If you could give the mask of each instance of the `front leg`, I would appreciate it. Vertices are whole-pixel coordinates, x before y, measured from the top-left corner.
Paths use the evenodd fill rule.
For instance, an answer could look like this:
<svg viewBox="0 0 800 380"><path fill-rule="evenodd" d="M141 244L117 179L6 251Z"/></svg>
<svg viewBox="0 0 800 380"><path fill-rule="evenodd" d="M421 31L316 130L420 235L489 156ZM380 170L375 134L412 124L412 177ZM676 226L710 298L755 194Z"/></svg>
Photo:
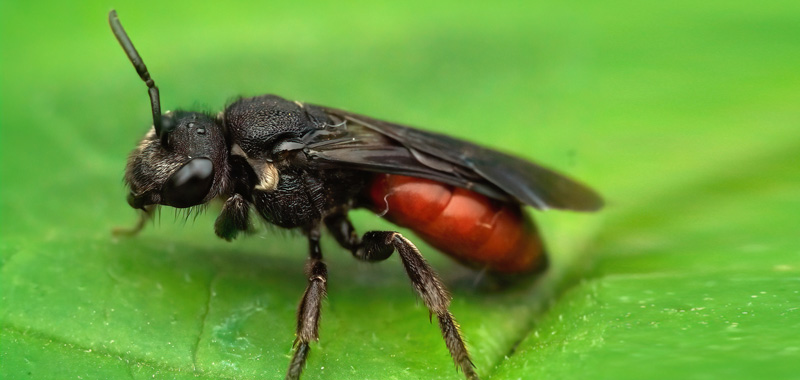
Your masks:
<svg viewBox="0 0 800 380"><path fill-rule="evenodd" d="M351 251L356 259L373 262L385 260L396 250L399 254L407 274L415 290L422 299L431 314L436 314L440 329L451 356L457 365L463 372L466 378L472 380L477 380L478 376L471 361L457 323L449 310L450 295L435 272L426 261L414 244L397 232L389 231L372 231L365 233L363 239L360 240L347 216L338 215L326 218L326 225L340 244Z"/></svg>
<svg viewBox="0 0 800 380"><path fill-rule="evenodd" d="M247 232L250 228L249 217L250 205L241 194L236 193L227 199L220 214L216 220L214 226L216 235L228 241L232 240L241 232Z"/></svg>
<svg viewBox="0 0 800 380"><path fill-rule="evenodd" d="M309 243L309 259L306 270L309 282L298 308L296 338L294 344L295 350L287 372L286 380L294 380L299 379L306 361L309 351L309 342L319 340L318 332L321 304L326 295L327 269L323 261L319 242L320 238L319 228L315 228L308 233Z"/></svg>
<svg viewBox="0 0 800 380"><path fill-rule="evenodd" d="M144 228L147 221L151 220L155 212L157 205L148 205L141 208L138 213L138 219L136 224L132 227L116 227L112 229L112 236L117 237L133 237L139 234Z"/></svg>

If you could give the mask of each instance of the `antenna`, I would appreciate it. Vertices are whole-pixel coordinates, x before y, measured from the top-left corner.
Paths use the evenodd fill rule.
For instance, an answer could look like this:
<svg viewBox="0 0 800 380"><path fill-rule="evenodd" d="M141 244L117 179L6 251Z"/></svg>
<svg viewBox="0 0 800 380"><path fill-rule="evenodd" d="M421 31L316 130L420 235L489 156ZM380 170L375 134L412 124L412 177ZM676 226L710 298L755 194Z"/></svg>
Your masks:
<svg viewBox="0 0 800 380"><path fill-rule="evenodd" d="M166 141L166 134L170 132L171 128L164 128L161 112L159 91L148 71L142 59L135 48L121 24L115 10L111 10L109 14L109 23L114 34L120 44L142 80L146 83L150 97L154 128L156 133L162 141L162 143Z"/></svg>

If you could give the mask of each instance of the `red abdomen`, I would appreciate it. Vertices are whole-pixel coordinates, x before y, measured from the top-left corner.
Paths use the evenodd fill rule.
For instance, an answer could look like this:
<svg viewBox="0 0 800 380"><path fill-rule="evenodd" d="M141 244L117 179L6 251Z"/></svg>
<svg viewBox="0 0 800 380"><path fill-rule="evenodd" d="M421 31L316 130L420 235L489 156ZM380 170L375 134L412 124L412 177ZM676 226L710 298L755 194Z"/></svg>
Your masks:
<svg viewBox="0 0 800 380"><path fill-rule="evenodd" d="M382 174L377 176L369 188L369 196L373 210L395 224L411 229L428 243L458 260L474 267L486 268L493 272L512 273L530 272L544 269L547 262L542 241L532 221L518 204L498 201L472 191L425 179L396 175Z"/></svg>

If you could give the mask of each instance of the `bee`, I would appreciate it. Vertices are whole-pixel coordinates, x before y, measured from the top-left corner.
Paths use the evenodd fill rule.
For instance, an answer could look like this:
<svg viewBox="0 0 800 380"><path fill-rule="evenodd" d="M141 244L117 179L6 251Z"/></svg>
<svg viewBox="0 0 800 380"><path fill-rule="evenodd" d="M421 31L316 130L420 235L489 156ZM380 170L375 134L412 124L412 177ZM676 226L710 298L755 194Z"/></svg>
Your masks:
<svg viewBox="0 0 800 380"><path fill-rule="evenodd" d="M158 205L186 208L202 205L219 198L224 202L214 226L216 235L228 241L249 230L252 211L269 224L301 231L308 241L307 286L298 308L294 350L285 379L299 379L309 352L309 342L317 341L321 302L326 295L327 269L319 243L323 227L356 259L371 262L383 261L397 251L411 284L431 314L436 316L446 345L452 357L467 379L478 379L457 323L448 308L451 297L440 279L410 239L395 231L369 231L360 237L347 217L350 209L367 208L399 226L410 228L423 240L466 265L498 274L528 274L543 271L548 264L544 245L530 216L522 209L527 205L542 210L596 211L604 205L601 197L588 187L540 165L466 141L334 108L292 101L271 94L236 100L217 115L188 111L161 112L159 91L113 9L108 15L111 29L148 89L154 124L129 156L124 179L130 191L126 199L132 208L144 210L135 233Z"/></svg>

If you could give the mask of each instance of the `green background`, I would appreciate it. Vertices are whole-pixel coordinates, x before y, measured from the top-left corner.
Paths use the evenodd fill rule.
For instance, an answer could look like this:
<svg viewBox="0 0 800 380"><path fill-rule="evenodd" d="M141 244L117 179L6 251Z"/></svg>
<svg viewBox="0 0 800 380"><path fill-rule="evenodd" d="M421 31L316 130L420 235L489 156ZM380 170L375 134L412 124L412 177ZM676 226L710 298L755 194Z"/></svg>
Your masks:
<svg viewBox="0 0 800 380"><path fill-rule="evenodd" d="M211 8L191 2L146 2L26 3L4 0L0 12L1 135L0 140L0 377L5 379L172 378L240 379L281 378L291 353L295 308L304 288L305 243L299 236L270 228L230 244L213 237L214 209L186 223L168 209L137 238L113 240L109 229L135 222L121 180L126 156L150 124L146 91L108 29L105 15L114 6L161 89L164 109L180 107L216 111L238 96L267 93L345 109L463 137L549 165L589 183L607 197L607 207L601 214L534 213L552 252L553 268L537 281L500 292L483 291L476 276L421 243L421 249L454 292L453 311L462 326L479 372L485 379L602 378L779 379L800 376L800 79L800 2L582 1L459 2L414 1L382 5L371 3L230 2ZM413 293L396 256L376 266L356 262L329 240L323 242L331 276L319 343L314 345L303 379L459 379L437 329ZM378 218L361 211L354 216L359 230L390 227Z"/></svg>

